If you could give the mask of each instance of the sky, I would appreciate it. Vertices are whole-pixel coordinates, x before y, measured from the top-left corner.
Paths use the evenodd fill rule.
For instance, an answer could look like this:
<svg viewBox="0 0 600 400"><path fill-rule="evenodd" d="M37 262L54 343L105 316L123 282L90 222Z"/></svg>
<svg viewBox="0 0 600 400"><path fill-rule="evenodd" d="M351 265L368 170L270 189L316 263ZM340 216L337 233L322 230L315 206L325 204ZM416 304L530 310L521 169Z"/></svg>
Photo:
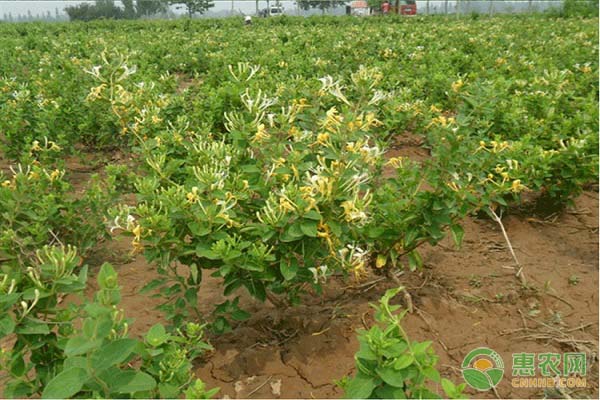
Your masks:
<svg viewBox="0 0 600 400"><path fill-rule="evenodd" d="M79 0L0 0L0 19L6 14L11 13L14 18L20 15L26 15L29 10L34 17L37 14L45 14L49 11L53 17L57 8L60 14L65 15L64 7L84 2ZM215 6L211 11L227 11L232 9L232 2L234 11L238 13L251 14L255 13L255 0L214 0ZM529 0L513 1L499 0L495 2L495 7L500 8L504 4L509 4L515 9L522 8L526 8ZM443 12L445 0L429 0L430 12ZM281 1L285 12L289 14L297 14L297 7L294 1ZM533 0L532 3L540 9L546 8L547 6L561 0ZM472 7L479 7L479 12L486 12L489 8L488 3L484 1L470 1ZM418 13L425 13L427 0L417 1ZM267 8L267 0L259 0L259 9ZM455 0L448 0L450 13L454 10ZM185 10L177 10L175 6L171 6L172 11L177 14L183 13ZM275 4L275 0L270 0L271 5Z"/></svg>

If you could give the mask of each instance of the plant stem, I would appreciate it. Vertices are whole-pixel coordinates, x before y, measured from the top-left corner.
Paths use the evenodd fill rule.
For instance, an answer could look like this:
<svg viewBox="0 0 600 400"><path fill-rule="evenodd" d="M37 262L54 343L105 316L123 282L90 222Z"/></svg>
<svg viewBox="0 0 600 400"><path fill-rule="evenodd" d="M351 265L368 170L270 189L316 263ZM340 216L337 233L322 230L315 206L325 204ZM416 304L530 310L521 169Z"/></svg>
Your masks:
<svg viewBox="0 0 600 400"><path fill-rule="evenodd" d="M524 274L523 269L517 258L512 246L500 217L495 212L491 207L488 207L490 213L494 221L498 223L500 227L508 247L511 254L516 265L518 269L515 275L520 281L523 286L527 286L527 282Z"/></svg>

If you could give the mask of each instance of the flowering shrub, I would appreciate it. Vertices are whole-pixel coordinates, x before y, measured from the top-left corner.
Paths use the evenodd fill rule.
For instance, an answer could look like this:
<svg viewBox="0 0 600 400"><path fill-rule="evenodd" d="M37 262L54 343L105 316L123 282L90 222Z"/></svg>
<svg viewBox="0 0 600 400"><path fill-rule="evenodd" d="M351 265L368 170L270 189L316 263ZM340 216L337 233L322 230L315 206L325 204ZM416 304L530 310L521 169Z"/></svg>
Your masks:
<svg viewBox="0 0 600 400"><path fill-rule="evenodd" d="M39 164L21 165L11 168L11 175L6 176L0 172L0 228L0 257L5 263L17 267L27 260L35 258L35 251L43 246L62 243L76 245L84 255L94 247L99 239L106 235L104 221L105 210L114 200L110 182L103 182L97 176L92 178L88 189L80 196L72 192L72 187L64 178L65 170L45 168Z"/></svg>
<svg viewBox="0 0 600 400"><path fill-rule="evenodd" d="M395 179L381 178L384 150L375 138L381 135L375 112L377 104L390 96L377 88L382 76L378 70L361 67L351 78L349 87L330 77L321 78L321 88L307 98L293 100L278 111L274 109L279 99L248 89L241 94L242 109L224 114L227 132L219 137L189 130L187 119L178 119L178 125L141 143L141 153L149 169L136 183L139 204L134 208L122 207L113 210L114 229L122 229L133 237L132 245L157 264L164 277L150 284L150 288L160 286L167 300L163 307L175 321L183 321L195 307L203 269L214 269L214 275L222 278L226 296L243 286L255 297L264 301L270 294L284 294L292 301L296 301L298 292L308 285L318 290L331 274L340 272L358 278L364 275L368 266L377 258L377 267L382 268L389 260L394 266L400 255L409 254L410 267L420 266L420 258L415 250L423 242L435 243L444 237L444 229L451 224L458 233L457 220L461 213L455 193L443 184L439 190L420 191L423 182L433 183L437 175L429 169L399 158L391 160L384 166L398 171ZM238 71L229 71L236 81L250 80L257 67L238 66ZM236 301L225 306L234 318L244 318L246 314L238 310ZM222 329L228 328L224 316L220 315L215 323ZM184 273L181 264L189 267Z"/></svg>

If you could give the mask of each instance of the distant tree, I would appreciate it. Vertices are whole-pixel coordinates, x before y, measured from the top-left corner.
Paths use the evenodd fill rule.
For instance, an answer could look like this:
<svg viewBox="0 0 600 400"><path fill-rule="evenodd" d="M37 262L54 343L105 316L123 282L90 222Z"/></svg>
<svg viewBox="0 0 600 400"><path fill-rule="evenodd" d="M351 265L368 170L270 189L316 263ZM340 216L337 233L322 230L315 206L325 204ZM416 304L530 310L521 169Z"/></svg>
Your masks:
<svg viewBox="0 0 600 400"><path fill-rule="evenodd" d="M126 19L132 19L136 17L136 8L134 5L134 1L132 0L120 0L123 5L123 14Z"/></svg>
<svg viewBox="0 0 600 400"><path fill-rule="evenodd" d="M143 16L147 16L161 13L167 11L169 3L169 0L136 0L136 15L139 17Z"/></svg>
<svg viewBox="0 0 600 400"><path fill-rule="evenodd" d="M113 0L96 0L96 4L82 3L77 5L66 7L65 10L71 20L89 21L95 19L120 19L124 18L124 11L115 5Z"/></svg>
<svg viewBox="0 0 600 400"><path fill-rule="evenodd" d="M199 14L203 14L210 8L214 7L214 2L211 0L170 0L168 4L180 4L186 7L189 18L192 18L194 14L198 13Z"/></svg>
<svg viewBox="0 0 600 400"><path fill-rule="evenodd" d="M336 7L339 5L343 5L349 1L331 0L298 0L297 3L300 9L305 10L312 8L318 8L323 10Z"/></svg>

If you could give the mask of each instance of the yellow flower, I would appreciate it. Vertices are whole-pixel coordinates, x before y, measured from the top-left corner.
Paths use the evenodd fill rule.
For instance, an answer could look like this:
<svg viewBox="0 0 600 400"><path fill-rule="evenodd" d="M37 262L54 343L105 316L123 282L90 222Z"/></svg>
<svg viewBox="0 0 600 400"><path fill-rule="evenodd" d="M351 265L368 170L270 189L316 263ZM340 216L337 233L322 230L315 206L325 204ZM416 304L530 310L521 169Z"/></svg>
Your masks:
<svg viewBox="0 0 600 400"><path fill-rule="evenodd" d="M461 78L460 80L453 82L451 85L451 89L452 87L453 92L458 93L461 88L463 87L464 83Z"/></svg>
<svg viewBox="0 0 600 400"><path fill-rule="evenodd" d="M132 234L133 233L135 237L135 241L137 241L139 242L141 238L142 229L140 225L136 225L132 230Z"/></svg>
<svg viewBox="0 0 600 400"><path fill-rule="evenodd" d="M293 204L286 196L283 196L279 198L279 207L281 211L285 211L294 212L296 209Z"/></svg>
<svg viewBox="0 0 600 400"><path fill-rule="evenodd" d="M31 147L31 151L41 151L42 149L39 144L39 142L38 140L34 140Z"/></svg>
<svg viewBox="0 0 600 400"><path fill-rule="evenodd" d="M357 153L360 149L360 144L358 144L354 142L348 142L345 147L345 150L352 153Z"/></svg>
<svg viewBox="0 0 600 400"><path fill-rule="evenodd" d="M186 197L189 203L194 203L198 201L199 199L198 193L198 189L197 187L193 187L191 192L186 193Z"/></svg>
<svg viewBox="0 0 600 400"><path fill-rule="evenodd" d="M518 193L522 191L527 188L523 185L522 185L520 180L518 179L513 181L511 187L511 191L514 193Z"/></svg>
<svg viewBox="0 0 600 400"><path fill-rule="evenodd" d="M328 143L329 137L330 137L329 133L319 133L317 136L317 138L316 143L320 145L326 146Z"/></svg>
<svg viewBox="0 0 600 400"><path fill-rule="evenodd" d="M62 172L57 169L55 169L50 175L50 180L53 181L58 178L60 177L61 173Z"/></svg>
<svg viewBox="0 0 600 400"><path fill-rule="evenodd" d="M455 191L456 192L460 191L459 190L459 186L454 182L450 182L446 184L448 185L447 186L451 188L451 190Z"/></svg>
<svg viewBox="0 0 600 400"><path fill-rule="evenodd" d="M284 165L286 161L283 157L281 157L272 161L274 162L274 166L277 168L280 167Z"/></svg>
<svg viewBox="0 0 600 400"><path fill-rule="evenodd" d="M49 149L53 151L60 151L61 149L62 148L53 141L49 141L48 144L50 145Z"/></svg>
<svg viewBox="0 0 600 400"><path fill-rule="evenodd" d="M253 143L260 143L266 139L267 139L271 136L266 132L265 124L259 124L257 127L257 131L252 140Z"/></svg>
<svg viewBox="0 0 600 400"><path fill-rule="evenodd" d="M10 187L12 183L10 180L5 180L5 181L1 183L2 187Z"/></svg>
<svg viewBox="0 0 600 400"><path fill-rule="evenodd" d="M392 157L387 161L385 165L388 165L394 168L402 168L403 166L403 157Z"/></svg>

